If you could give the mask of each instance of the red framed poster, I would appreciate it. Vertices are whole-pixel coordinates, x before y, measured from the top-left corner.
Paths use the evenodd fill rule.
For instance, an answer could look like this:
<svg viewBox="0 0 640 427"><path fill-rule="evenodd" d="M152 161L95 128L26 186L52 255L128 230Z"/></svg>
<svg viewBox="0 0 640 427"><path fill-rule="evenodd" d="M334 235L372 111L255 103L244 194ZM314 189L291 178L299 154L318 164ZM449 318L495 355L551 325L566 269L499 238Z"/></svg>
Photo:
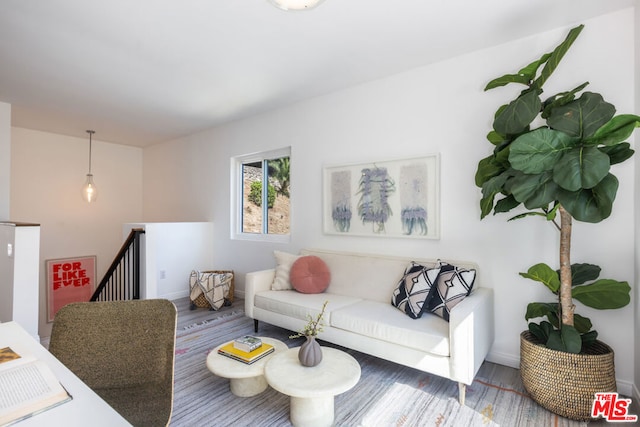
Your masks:
<svg viewBox="0 0 640 427"><path fill-rule="evenodd" d="M89 301L94 291L96 284L96 256L80 257L46 260L48 322L53 322L55 315L60 308L65 305L72 302L84 302Z"/></svg>

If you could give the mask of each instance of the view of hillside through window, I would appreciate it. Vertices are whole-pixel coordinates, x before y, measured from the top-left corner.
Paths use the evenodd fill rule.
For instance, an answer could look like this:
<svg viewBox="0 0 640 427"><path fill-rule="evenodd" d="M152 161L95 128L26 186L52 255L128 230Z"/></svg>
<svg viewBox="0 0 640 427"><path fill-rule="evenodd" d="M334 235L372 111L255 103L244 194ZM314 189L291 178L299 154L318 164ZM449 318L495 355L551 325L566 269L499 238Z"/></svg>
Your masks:
<svg viewBox="0 0 640 427"><path fill-rule="evenodd" d="M290 189L289 157L281 157L276 159L247 163L243 163L242 168L243 184L242 233L289 234L290 230L289 208L290 200L289 187ZM268 219L265 230L263 221L265 209L262 202L264 194L262 184L265 177L269 184L267 191L267 205L266 214Z"/></svg>

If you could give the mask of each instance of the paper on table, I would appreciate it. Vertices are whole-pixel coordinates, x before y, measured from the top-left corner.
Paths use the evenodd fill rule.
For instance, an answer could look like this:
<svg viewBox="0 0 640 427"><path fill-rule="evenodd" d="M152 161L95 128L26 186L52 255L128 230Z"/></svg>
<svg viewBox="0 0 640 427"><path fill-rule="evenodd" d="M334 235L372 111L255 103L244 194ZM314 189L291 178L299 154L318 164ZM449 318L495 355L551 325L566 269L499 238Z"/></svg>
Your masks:
<svg viewBox="0 0 640 427"><path fill-rule="evenodd" d="M21 357L11 350L2 349L7 355L12 351L18 357L0 362L0 425L6 425L41 412L71 399L71 397L60 383L48 366L44 362L28 357Z"/></svg>

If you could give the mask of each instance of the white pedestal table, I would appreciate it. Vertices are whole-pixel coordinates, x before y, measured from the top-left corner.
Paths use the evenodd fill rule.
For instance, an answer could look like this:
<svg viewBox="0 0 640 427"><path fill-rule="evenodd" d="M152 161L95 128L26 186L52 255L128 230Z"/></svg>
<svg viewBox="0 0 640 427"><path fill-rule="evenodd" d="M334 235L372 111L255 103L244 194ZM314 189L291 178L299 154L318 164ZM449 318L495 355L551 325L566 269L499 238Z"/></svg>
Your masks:
<svg viewBox="0 0 640 427"><path fill-rule="evenodd" d="M228 343L223 343L212 350L207 357L206 363L207 367L212 373L221 377L230 379L230 389L233 394L240 397L247 397L254 396L264 391L268 386L264 376L264 367L268 360L275 355L288 349L287 345L279 340L267 337L259 337L263 342L274 346L275 351L251 364L247 364L219 354L217 350Z"/></svg>
<svg viewBox="0 0 640 427"><path fill-rule="evenodd" d="M354 358L345 352L329 347L322 346L323 357L321 363L313 367L306 367L301 365L298 359L299 346L273 356L265 366L264 375L269 385L276 390L290 397L290 418L293 425L297 427L310 427L329 426L333 425L335 415L334 408L334 402L335 396L349 390L356 385L360 378L361 372L360 366Z"/></svg>

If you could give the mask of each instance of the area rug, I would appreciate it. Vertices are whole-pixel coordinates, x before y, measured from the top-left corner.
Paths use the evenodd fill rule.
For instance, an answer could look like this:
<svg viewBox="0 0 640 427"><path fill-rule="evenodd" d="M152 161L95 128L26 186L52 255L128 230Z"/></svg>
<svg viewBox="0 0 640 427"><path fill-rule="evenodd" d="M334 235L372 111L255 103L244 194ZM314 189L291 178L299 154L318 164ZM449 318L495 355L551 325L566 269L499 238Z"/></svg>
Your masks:
<svg viewBox="0 0 640 427"><path fill-rule="evenodd" d="M438 427L476 426L537 427L544 426L563 427L586 426L587 424L565 419L546 411L530 399L524 391L517 375L510 378L494 374L495 365L485 363L471 386L467 387L466 405L462 406L457 401L457 384L448 380L351 350L338 347L351 354L361 365L362 374L359 382L353 389L335 397L335 425L360 427L371 426L434 426ZM257 396L245 398L236 397L229 391L229 380L215 376L206 369L206 357L213 347L245 334L253 334L253 321L245 316L242 309L237 309L186 327L178 331L176 345L174 409L170 426L176 427L227 426L291 426L289 419L289 397L270 388ZM261 322L259 335L279 339L291 347L299 346L303 341L288 339L290 332ZM324 341L322 345L337 347Z"/></svg>

